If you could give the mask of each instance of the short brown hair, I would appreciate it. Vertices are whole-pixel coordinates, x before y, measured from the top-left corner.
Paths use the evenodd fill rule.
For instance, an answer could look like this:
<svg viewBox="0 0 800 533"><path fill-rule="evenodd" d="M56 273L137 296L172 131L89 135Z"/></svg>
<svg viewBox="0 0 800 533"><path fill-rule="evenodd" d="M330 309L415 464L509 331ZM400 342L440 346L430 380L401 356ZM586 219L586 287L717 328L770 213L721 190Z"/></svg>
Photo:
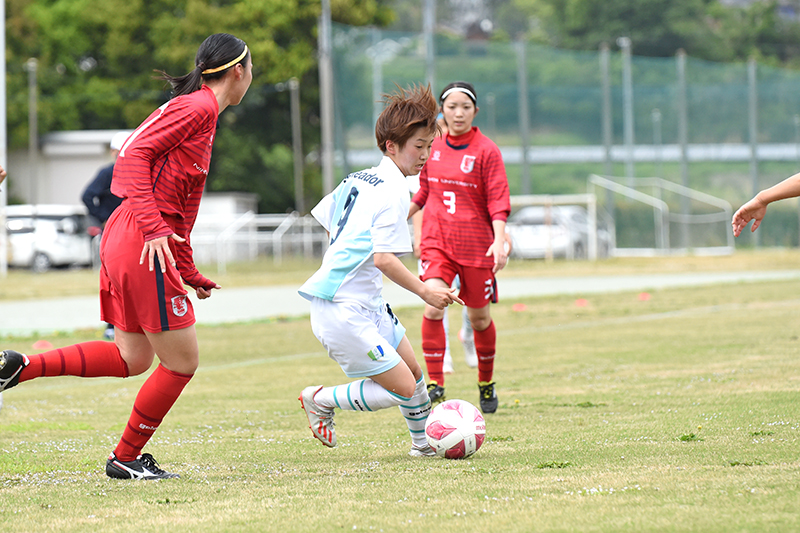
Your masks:
<svg viewBox="0 0 800 533"><path fill-rule="evenodd" d="M422 128L433 134L440 130L436 120L438 115L438 106L429 86L423 87L415 84L405 90L398 86L396 93L384 95L383 99L385 106L377 120L375 132L378 147L382 152L386 153L386 142L390 140L402 148L418 128Z"/></svg>

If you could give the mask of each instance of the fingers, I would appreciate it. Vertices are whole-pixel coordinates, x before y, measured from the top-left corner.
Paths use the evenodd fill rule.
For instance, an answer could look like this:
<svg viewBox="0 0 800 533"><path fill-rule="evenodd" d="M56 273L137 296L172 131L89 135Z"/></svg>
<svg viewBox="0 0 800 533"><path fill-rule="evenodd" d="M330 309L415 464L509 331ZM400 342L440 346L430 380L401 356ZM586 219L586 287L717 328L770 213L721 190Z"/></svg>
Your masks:
<svg viewBox="0 0 800 533"><path fill-rule="evenodd" d="M139 263L141 266L144 262L145 256L147 255L149 248L149 247L146 241L144 245L140 256ZM150 271L152 271L152 263L151 261L150 267Z"/></svg>
<svg viewBox="0 0 800 533"><path fill-rule="evenodd" d="M449 298L446 305L449 305L453 303L459 303L460 305L464 305L464 302L454 293L459 289L453 288L448 288L448 296Z"/></svg>

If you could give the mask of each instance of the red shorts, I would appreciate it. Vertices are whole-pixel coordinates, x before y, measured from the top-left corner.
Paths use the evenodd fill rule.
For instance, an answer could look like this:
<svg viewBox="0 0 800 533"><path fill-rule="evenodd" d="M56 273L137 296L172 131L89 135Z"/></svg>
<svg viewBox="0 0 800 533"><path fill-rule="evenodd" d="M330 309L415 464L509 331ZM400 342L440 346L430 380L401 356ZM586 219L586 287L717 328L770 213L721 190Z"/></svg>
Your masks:
<svg viewBox="0 0 800 533"><path fill-rule="evenodd" d="M491 268L480 268L461 265L451 260L445 253L437 249L426 249L423 253L421 259L422 273L420 277L422 281L438 278L451 286L457 274L460 280L460 289L459 296L469 308L481 308L498 301L496 280Z"/></svg>
<svg viewBox="0 0 800 533"><path fill-rule="evenodd" d="M166 272L162 274L157 258L153 272L149 271L147 259L140 266L139 261L144 243L143 235L137 226L133 214L124 202L113 213L104 229L100 250L101 263L100 278L101 319L126 332L142 333L146 331L154 333L185 328L195 324L194 311L177 269L168 263Z"/></svg>

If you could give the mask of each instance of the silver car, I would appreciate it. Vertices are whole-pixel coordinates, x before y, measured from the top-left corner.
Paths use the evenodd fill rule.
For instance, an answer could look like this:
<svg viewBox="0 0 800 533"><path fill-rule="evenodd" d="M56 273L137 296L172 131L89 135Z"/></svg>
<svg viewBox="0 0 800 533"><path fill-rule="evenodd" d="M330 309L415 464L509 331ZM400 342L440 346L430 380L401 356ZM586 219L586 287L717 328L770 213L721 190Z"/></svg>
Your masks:
<svg viewBox="0 0 800 533"><path fill-rule="evenodd" d="M507 229L513 241L512 257L533 259L550 257L572 259L584 259L588 257L589 243L589 221L587 211L584 207L576 205L536 206L523 207L508 218ZM612 247L612 238L604 223L598 220L597 235L597 257L607 257Z"/></svg>
<svg viewBox="0 0 800 533"><path fill-rule="evenodd" d="M8 238L8 266L27 267L36 272L44 272L55 266L92 266L92 237L89 233L91 223L85 206L71 205L41 204L37 205L11 205L6 207L6 230Z"/></svg>

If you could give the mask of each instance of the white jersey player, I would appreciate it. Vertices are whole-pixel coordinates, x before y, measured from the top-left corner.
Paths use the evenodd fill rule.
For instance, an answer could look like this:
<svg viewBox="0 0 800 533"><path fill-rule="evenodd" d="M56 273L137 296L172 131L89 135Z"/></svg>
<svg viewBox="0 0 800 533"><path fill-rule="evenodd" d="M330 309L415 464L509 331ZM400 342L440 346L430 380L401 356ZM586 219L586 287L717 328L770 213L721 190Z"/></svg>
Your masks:
<svg viewBox="0 0 800 533"><path fill-rule="evenodd" d="M430 305L441 309L454 302L462 303L450 288L430 288L404 266L397 256L413 251L406 221L410 200L405 177L419 173L428 157L436 130L437 104L429 88L414 87L389 96L376 126L376 140L384 156L378 166L351 174L344 180L311 211L330 234L330 245L324 256L322 266L298 291L311 302L311 330L348 377L362 379L333 387L313 386L304 389L299 399L307 415L313 435L328 447L335 447L334 408L369 412L398 405L407 423L412 439L411 456L436 455L425 439L424 427L430 407L424 376L403 327L382 297L383 275L417 295Z"/></svg>

